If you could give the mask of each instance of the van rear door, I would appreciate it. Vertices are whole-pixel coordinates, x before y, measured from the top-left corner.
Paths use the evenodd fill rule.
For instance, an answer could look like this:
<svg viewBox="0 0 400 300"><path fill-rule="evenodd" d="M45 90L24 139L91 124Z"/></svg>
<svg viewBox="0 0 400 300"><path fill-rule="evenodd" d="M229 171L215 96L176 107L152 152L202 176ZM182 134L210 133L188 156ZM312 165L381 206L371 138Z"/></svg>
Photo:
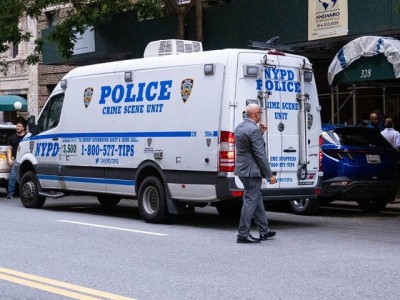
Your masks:
<svg viewBox="0 0 400 300"><path fill-rule="evenodd" d="M303 63L300 57L287 57L279 53L245 53L239 53L236 98L239 108L236 113L236 124L242 120L245 106L251 102L260 103L264 112L262 121L268 125L268 130L265 136L267 153L271 166L272 171L276 173L278 184L271 186L263 181L263 188L287 188L298 187L298 171L302 159L307 161L307 140L305 126L305 118L302 114L300 102L297 97L301 92L301 83L299 69ZM259 69L258 74L252 73L250 68L257 65Z"/></svg>

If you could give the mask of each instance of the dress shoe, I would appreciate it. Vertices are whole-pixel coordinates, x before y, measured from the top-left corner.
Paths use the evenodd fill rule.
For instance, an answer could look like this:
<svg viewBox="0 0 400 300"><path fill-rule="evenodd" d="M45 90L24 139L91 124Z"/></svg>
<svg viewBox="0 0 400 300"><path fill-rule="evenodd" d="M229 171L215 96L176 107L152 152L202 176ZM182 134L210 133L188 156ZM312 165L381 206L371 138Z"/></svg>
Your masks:
<svg viewBox="0 0 400 300"><path fill-rule="evenodd" d="M276 234L276 232L274 231L269 231L265 234L260 234L260 240L263 241L267 240L268 239L273 238Z"/></svg>
<svg viewBox="0 0 400 300"><path fill-rule="evenodd" d="M260 241L260 239L254 238L254 237L250 235L247 237L237 236L237 243L259 243Z"/></svg>

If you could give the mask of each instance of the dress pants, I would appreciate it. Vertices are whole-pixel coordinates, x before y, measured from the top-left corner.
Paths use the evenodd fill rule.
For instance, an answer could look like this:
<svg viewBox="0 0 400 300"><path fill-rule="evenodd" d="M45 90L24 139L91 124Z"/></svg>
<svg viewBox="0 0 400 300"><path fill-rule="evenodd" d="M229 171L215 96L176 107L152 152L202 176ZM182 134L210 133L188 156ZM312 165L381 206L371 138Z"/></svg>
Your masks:
<svg viewBox="0 0 400 300"><path fill-rule="evenodd" d="M242 182L244 186L243 204L242 208L238 231L238 235L243 237L247 237L250 235L250 231L251 221L253 217L256 224L257 224L260 234L265 234L269 231L268 222L265 210L261 193L261 187L262 177L239 177Z"/></svg>

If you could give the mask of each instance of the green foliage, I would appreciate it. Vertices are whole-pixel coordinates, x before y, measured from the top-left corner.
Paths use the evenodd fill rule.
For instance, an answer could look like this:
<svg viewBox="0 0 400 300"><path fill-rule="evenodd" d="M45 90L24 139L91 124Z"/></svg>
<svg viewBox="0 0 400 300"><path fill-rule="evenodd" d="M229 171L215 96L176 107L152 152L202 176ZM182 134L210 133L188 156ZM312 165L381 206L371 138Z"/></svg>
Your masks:
<svg viewBox="0 0 400 300"><path fill-rule="evenodd" d="M23 41L29 41L33 35L29 32L23 32L18 28L19 21L22 16L27 16L37 19L45 8L57 5L64 6L68 4L72 4L66 17L62 22L56 25L54 30L48 38L57 44L59 49L63 56L67 58L71 57L77 32L81 34L89 27L94 26L100 22L109 19L114 15L124 11L135 10L138 14L139 20L144 20L161 17L168 14L168 8L171 13L180 13L182 9L186 11L194 4L193 0L187 5L177 6L177 0L141 0L137 1L129 0L0 0L0 54L9 49L8 44L17 44ZM27 61L30 64L35 64L39 62L42 49L43 42L40 38L35 41L35 47L33 52L28 56ZM221 2L225 2L230 0L211 0L213 4ZM4 66L4 62L0 62L0 69Z"/></svg>
<svg viewBox="0 0 400 300"><path fill-rule="evenodd" d="M28 32L23 32L18 28L18 24L21 17L26 15L36 19L41 15L42 10L50 6L72 4L73 9L70 10L67 16L61 23L57 25L53 33L49 36L49 40L56 42L63 56L69 58L72 54L76 33L83 33L87 27L92 26L104 18L108 18L119 12L131 10L135 7L132 0L74 0L70 1L66 0L0 0L0 53L4 52L9 48L8 44L18 43L22 41L28 41L32 35ZM42 49L43 41L39 39L35 41L35 51L28 56L28 63L38 63Z"/></svg>
<svg viewBox="0 0 400 300"><path fill-rule="evenodd" d="M63 56L67 58L71 57L73 53L73 49L77 34L83 34L86 29L91 26L95 26L100 21L110 17L119 12L131 10L134 8L132 1L128 0L112 0L90 1L74 0L76 1L71 1L73 5L74 9L69 11L67 18L64 19L63 22L57 25L54 32L49 37L49 39L57 44Z"/></svg>
<svg viewBox="0 0 400 300"><path fill-rule="evenodd" d="M168 11L164 5L162 0L142 0L135 3L135 9L138 13L138 16L139 20L146 20L163 17L164 16L168 14Z"/></svg>
<svg viewBox="0 0 400 300"><path fill-rule="evenodd" d="M25 38L23 33L19 30L18 26L19 18L23 11L24 7L23 1L2 0L0 7L0 52L4 52L9 48L7 44L5 44L9 42L14 43L18 43Z"/></svg>

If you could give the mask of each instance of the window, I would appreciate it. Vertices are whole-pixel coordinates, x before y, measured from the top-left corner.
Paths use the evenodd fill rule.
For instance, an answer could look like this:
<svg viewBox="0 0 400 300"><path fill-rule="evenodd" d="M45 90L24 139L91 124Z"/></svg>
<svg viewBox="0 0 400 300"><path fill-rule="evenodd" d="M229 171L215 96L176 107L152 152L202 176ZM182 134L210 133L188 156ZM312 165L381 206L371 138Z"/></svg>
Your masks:
<svg viewBox="0 0 400 300"><path fill-rule="evenodd" d="M15 134L15 129L1 128L0 126L0 146L7 146L8 144L9 137Z"/></svg>
<svg viewBox="0 0 400 300"><path fill-rule="evenodd" d="M19 44L17 43L13 43L10 48L11 48L12 52L12 58L16 58L19 52Z"/></svg>
<svg viewBox="0 0 400 300"><path fill-rule="evenodd" d="M54 96L49 100L44 108L42 113L38 121L38 131L39 133L56 127L58 125L61 114L64 97L64 94L59 94Z"/></svg>
<svg viewBox="0 0 400 300"><path fill-rule="evenodd" d="M349 127L347 128L341 128L335 129L333 135L331 135L337 143L345 146L362 147L375 148L377 147L382 148L391 148L390 144L386 141L378 130L371 128L365 128Z"/></svg>
<svg viewBox="0 0 400 300"><path fill-rule="evenodd" d="M50 28L60 24L63 19L63 18L61 15L61 13L62 9L55 7L51 8L51 6L46 12L45 10L45 15L47 20L47 24L48 28Z"/></svg>

